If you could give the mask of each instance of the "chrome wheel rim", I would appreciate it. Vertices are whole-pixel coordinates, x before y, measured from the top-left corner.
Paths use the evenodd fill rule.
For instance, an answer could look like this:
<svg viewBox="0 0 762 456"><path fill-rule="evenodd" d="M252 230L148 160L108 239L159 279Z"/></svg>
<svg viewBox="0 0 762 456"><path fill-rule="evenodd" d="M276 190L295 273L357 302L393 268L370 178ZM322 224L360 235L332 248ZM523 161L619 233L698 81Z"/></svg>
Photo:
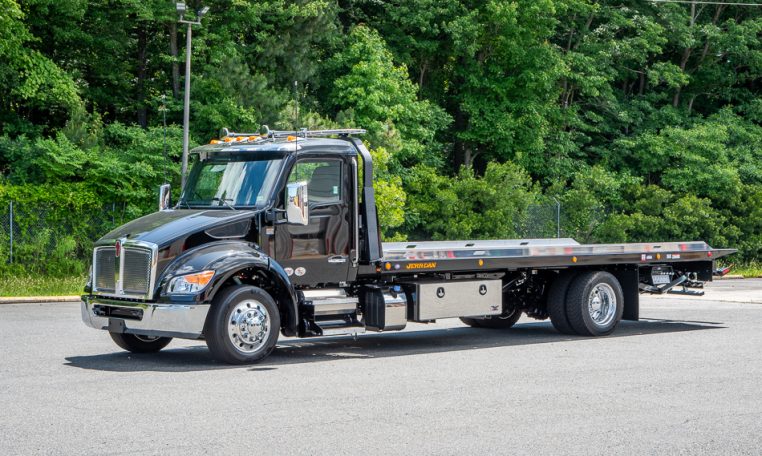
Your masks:
<svg viewBox="0 0 762 456"><path fill-rule="evenodd" d="M246 354L252 354L257 352L263 348L271 330L270 325L270 317L266 308L261 302L254 300L246 300L237 304L232 310L228 319L228 335L230 341L237 351Z"/></svg>
<svg viewBox="0 0 762 456"><path fill-rule="evenodd" d="M140 341L147 343L151 343L156 341L160 338L159 337L140 335L134 335L135 338Z"/></svg>
<svg viewBox="0 0 762 456"><path fill-rule="evenodd" d="M604 283L600 283L593 288L589 296L588 303L588 312L593 322L600 327L604 327L610 324L615 318L617 307L617 302L616 295L612 287L608 284Z"/></svg>

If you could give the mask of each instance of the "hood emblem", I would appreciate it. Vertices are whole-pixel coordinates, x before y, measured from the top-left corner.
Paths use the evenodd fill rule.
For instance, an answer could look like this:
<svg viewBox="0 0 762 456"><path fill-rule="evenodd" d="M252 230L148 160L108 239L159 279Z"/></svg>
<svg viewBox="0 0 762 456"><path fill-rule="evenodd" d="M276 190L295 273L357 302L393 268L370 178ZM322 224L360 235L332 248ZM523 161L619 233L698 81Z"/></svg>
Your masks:
<svg viewBox="0 0 762 456"><path fill-rule="evenodd" d="M117 240L115 243L115 257L118 258L120 257L121 252L122 248L122 244L121 240Z"/></svg>

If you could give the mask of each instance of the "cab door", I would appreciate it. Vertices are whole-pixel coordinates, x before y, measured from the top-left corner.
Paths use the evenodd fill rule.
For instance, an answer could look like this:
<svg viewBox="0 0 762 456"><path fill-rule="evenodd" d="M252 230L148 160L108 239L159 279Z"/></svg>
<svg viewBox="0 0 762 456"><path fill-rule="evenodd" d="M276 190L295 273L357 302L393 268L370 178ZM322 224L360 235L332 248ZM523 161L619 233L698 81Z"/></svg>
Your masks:
<svg viewBox="0 0 762 456"><path fill-rule="evenodd" d="M306 181L307 185L309 220L308 225L298 225L282 223L275 226L275 258L284 268L295 285L305 285L323 283L335 284L346 281L348 276L351 244L351 222L350 218L351 196L348 174L347 164L343 159L308 158L297 161L289 174L288 183Z"/></svg>

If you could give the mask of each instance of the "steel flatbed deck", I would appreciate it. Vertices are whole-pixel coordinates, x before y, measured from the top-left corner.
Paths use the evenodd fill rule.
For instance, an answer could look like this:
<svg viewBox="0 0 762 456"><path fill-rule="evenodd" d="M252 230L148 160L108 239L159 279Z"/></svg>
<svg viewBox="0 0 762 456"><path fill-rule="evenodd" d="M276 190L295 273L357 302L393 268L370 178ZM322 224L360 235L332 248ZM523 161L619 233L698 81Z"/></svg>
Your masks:
<svg viewBox="0 0 762 456"><path fill-rule="evenodd" d="M561 268L574 266L667 264L684 262L709 261L734 253L735 249L714 249L704 242L623 243L619 244L581 244L570 238L542 239L402 242L383 243L383 259L375 266L362 270L360 274L398 274L405 273L503 270Z"/></svg>

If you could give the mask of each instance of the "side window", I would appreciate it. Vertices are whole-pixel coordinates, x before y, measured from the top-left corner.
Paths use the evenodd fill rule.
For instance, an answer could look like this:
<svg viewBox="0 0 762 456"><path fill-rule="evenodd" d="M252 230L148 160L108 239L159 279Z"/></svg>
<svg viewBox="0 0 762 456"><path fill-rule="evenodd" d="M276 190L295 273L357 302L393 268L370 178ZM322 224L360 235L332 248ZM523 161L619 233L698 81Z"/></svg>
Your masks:
<svg viewBox="0 0 762 456"><path fill-rule="evenodd" d="M337 160L325 160L321 161L305 161L297 162L288 178L289 183L304 181L308 182L308 196L310 204L320 204L341 202L342 196L342 162Z"/></svg>

